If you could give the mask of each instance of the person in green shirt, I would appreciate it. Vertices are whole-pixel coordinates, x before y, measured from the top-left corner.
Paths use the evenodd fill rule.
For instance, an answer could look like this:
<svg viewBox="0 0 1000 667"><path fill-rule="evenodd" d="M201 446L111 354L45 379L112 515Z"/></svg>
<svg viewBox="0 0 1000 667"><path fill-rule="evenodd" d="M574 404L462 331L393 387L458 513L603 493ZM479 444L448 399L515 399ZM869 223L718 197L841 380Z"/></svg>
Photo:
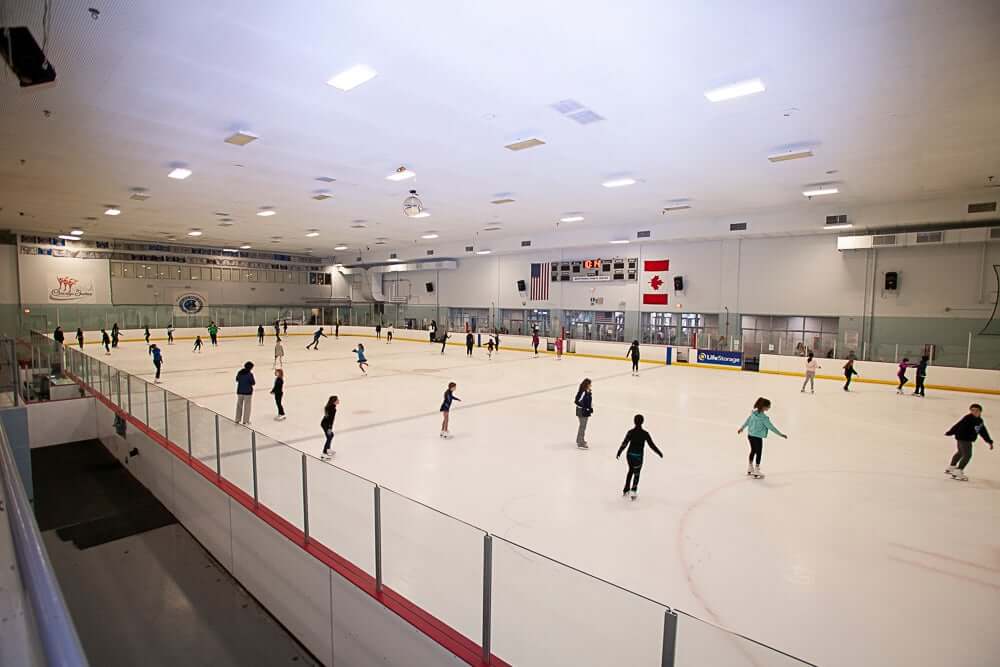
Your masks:
<svg viewBox="0 0 1000 667"><path fill-rule="evenodd" d="M747 474L759 480L765 476L760 471L760 463L763 445L763 441L767 436L769 431L776 433L780 437L787 439L787 435L782 433L778 428L773 425L766 413L771 408L771 401L763 397L759 397L754 404L752 412L738 430L738 435L747 429L750 448L750 453L748 461Z"/></svg>
<svg viewBox="0 0 1000 667"><path fill-rule="evenodd" d="M210 336L210 341L213 346L217 346L217 336L219 328L212 320L208 328L208 332Z"/></svg>

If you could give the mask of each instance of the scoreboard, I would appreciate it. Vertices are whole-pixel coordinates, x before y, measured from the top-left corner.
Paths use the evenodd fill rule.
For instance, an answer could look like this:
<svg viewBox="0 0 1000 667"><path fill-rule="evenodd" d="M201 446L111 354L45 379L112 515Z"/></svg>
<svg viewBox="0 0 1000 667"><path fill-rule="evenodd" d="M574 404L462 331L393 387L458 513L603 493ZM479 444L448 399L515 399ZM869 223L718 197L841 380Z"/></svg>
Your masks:
<svg viewBox="0 0 1000 667"><path fill-rule="evenodd" d="M551 263L551 282L603 282L632 281L637 280L638 264L638 258L618 258L602 259L593 258L578 260L560 261Z"/></svg>

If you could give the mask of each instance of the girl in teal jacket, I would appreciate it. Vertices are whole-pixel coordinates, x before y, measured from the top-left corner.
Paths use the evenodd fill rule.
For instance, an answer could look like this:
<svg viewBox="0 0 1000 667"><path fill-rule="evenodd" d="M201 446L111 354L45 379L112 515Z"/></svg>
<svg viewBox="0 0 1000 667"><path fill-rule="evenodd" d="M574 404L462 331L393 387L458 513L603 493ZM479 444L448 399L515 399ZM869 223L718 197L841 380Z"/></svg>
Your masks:
<svg viewBox="0 0 1000 667"><path fill-rule="evenodd" d="M784 438L788 437L773 425L766 413L771 408L771 403L767 398L759 397L754 404L753 410L738 431L738 435L747 430L750 447L747 474L759 479L764 477L759 469L763 445L763 439L767 437L769 430Z"/></svg>

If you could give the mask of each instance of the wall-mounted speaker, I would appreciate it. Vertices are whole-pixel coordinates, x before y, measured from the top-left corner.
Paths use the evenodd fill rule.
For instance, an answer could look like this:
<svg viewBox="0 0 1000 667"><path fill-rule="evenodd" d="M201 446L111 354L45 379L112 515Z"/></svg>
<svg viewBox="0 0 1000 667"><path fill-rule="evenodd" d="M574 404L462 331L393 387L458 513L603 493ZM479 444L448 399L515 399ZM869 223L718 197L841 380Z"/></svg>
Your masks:
<svg viewBox="0 0 1000 667"><path fill-rule="evenodd" d="M523 280L518 280L517 283L517 288L519 292L525 292L526 290L526 282Z"/></svg>
<svg viewBox="0 0 1000 667"><path fill-rule="evenodd" d="M684 280L683 276L676 276L673 278L674 288L675 291L684 291Z"/></svg>
<svg viewBox="0 0 1000 667"><path fill-rule="evenodd" d="M426 282L425 284L425 288L427 293L433 293L434 291L434 283L432 282Z"/></svg>
<svg viewBox="0 0 1000 667"><path fill-rule="evenodd" d="M898 272L893 271L885 272L884 285L884 289L887 291L896 291L898 288L899 280Z"/></svg>
<svg viewBox="0 0 1000 667"><path fill-rule="evenodd" d="M21 87L27 87L54 82L56 76L52 63L47 61L46 57L40 46L26 26L19 27L5 27L0 42L0 54L17 78Z"/></svg>

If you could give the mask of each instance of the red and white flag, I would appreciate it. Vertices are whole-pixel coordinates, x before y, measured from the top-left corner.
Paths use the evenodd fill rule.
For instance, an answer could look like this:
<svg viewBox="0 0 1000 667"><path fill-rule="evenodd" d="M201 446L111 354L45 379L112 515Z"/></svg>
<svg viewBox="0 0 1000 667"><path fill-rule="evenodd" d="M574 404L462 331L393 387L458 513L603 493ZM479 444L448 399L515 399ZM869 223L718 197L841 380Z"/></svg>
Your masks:
<svg viewBox="0 0 1000 667"><path fill-rule="evenodd" d="M666 278L664 274L669 271L669 258L660 260L645 260L643 264L644 275L643 280L643 305L657 305L664 306L668 305L668 293L666 287Z"/></svg>

